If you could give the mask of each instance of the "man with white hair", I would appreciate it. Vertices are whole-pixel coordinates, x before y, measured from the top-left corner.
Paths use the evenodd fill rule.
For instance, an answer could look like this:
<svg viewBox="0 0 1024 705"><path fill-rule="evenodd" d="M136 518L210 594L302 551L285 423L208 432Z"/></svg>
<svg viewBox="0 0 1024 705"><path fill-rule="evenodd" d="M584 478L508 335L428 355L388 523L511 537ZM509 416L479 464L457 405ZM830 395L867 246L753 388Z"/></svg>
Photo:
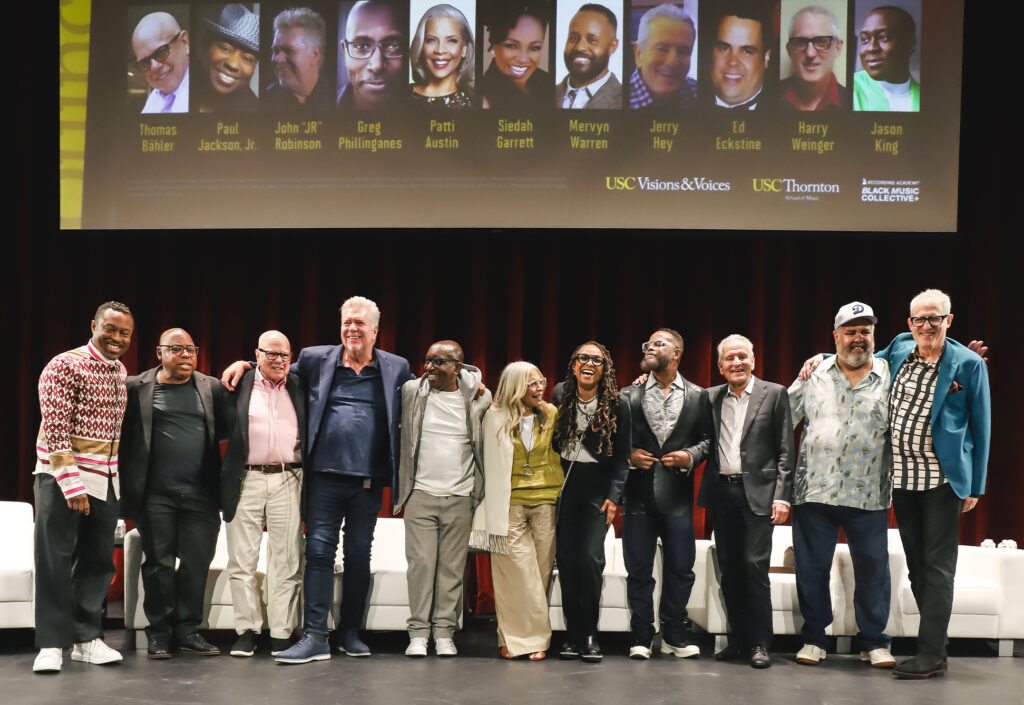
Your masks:
<svg viewBox="0 0 1024 705"><path fill-rule="evenodd" d="M696 81L688 76L696 34L694 22L686 12L672 4L663 4L651 8L641 17L634 49L636 67L629 81L629 108L636 109L652 107L667 107L679 110L691 110L696 106L697 88Z"/></svg>
<svg viewBox="0 0 1024 705"><path fill-rule="evenodd" d="M274 18L274 36L271 51L271 64L277 80L266 88L262 101L270 109L324 109L331 106L332 98L328 82L321 79L324 61L325 23L320 14L306 7L285 9Z"/></svg>
<svg viewBox="0 0 1024 705"><path fill-rule="evenodd" d="M844 44L838 20L832 12L822 7L811 5L803 8L796 13L791 20L786 48L791 61L793 73L780 84L783 102L799 110L820 111L840 109L849 109L849 94L839 82L834 72L835 61L841 53Z"/></svg>
<svg viewBox="0 0 1024 705"><path fill-rule="evenodd" d="M920 612L917 655L894 668L896 678L921 679L942 675L945 671L947 630L951 612L956 568L960 515L973 509L985 487L990 437L990 392L986 363L977 353L946 336L953 319L949 295L931 288L916 295L910 303L909 332L898 335L879 355L887 360L892 373L888 412L893 463L893 504L908 565L912 590Z"/></svg>
<svg viewBox="0 0 1024 705"><path fill-rule="evenodd" d="M165 12L154 12L143 16L134 29L131 42L136 68L153 89L147 98L141 113L187 113L189 108L189 35L172 15Z"/></svg>
<svg viewBox="0 0 1024 705"><path fill-rule="evenodd" d="M753 668L767 668L772 664L768 651L772 634L772 614L769 574L773 527L789 519L793 490L794 449L789 397L785 387L753 377L755 361L752 341L735 333L718 344L718 367L726 383L708 390L710 405L705 414L711 445L698 499L700 505L710 510L716 541L718 563L731 632L730 644L715 656L717 660L748 658Z"/></svg>
<svg viewBox="0 0 1024 705"><path fill-rule="evenodd" d="M291 369L306 386L308 406L307 434L309 453L304 466L305 481L306 565L304 580L304 628L301 640L275 657L279 663L294 664L329 659L328 613L333 601L334 566L342 523L344 528L341 612L337 627L337 649L351 656L370 656L370 649L358 636L370 583L370 553L377 516L382 506L382 488L392 484L398 459L398 432L401 415L401 385L413 378L407 359L374 348L379 328L380 311L375 302L355 295L341 305L341 345L304 347ZM231 390L250 364L239 360L222 373L225 385Z"/></svg>

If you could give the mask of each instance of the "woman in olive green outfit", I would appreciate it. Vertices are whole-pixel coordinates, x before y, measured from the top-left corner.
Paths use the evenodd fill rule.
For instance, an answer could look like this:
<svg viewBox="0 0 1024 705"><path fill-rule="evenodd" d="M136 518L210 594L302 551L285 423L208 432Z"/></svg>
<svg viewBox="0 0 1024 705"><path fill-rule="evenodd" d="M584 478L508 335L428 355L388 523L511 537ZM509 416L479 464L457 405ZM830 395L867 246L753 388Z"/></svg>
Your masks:
<svg viewBox="0 0 1024 705"><path fill-rule="evenodd" d="M472 544L491 552L491 565L498 625L498 642L503 656L510 659L529 654L530 661L544 659L551 639L547 593L555 553L555 506L564 478L559 457L551 446L557 407L542 401L546 381L534 365L521 361L509 364L502 372L493 404L483 419L485 496L475 515Z"/></svg>

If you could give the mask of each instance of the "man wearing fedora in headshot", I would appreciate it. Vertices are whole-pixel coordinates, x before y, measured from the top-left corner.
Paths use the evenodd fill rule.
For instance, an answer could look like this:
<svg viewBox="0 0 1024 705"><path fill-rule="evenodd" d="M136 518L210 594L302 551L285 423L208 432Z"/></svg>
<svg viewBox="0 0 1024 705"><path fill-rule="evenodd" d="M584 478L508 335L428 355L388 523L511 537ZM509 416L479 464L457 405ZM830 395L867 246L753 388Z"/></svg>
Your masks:
<svg viewBox="0 0 1024 705"><path fill-rule="evenodd" d="M242 5L237 3L224 6L215 20L207 18L204 22L206 33L205 51L202 55L203 67L202 79L196 80L194 101L200 112L245 111L255 111L258 106L257 97L250 86L258 64L259 40L259 17Z"/></svg>

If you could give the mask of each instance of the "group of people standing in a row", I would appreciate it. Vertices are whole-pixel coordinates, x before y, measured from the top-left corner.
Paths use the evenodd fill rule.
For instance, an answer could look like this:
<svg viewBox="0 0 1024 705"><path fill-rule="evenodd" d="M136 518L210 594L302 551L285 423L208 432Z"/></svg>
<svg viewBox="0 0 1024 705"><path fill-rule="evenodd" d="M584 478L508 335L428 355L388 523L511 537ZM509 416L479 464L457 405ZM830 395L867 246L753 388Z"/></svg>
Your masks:
<svg viewBox="0 0 1024 705"><path fill-rule="evenodd" d="M396 514L404 510L410 612L408 657L426 656L432 639L437 656L455 656L469 546L490 552L501 655L541 661L550 649L549 582L557 564L566 628L559 656L599 662L598 621L607 529L620 509L632 633L631 658L650 659L655 642L654 565L659 538L663 555L660 609L660 652L682 658L698 657L686 608L694 581L694 469L706 461L698 502L710 511L730 628L729 644L716 659L747 659L754 668L769 667L772 630L769 567L773 526L792 518L803 645L795 659L811 666L825 658L825 629L832 620L828 576L840 526L845 530L854 562L861 659L906 679L943 674L961 511L971 510L984 489L989 441L989 388L984 358L945 336L952 319L948 295L929 289L911 301L908 331L874 356L874 314L859 301L841 307L834 320L835 357L811 359L789 389L754 377L754 345L742 335L730 335L718 344L718 367L726 383L704 391L677 373L685 343L677 331L659 328L642 346L644 378L620 391L610 352L594 340L577 347L550 403L543 401L547 382L535 365L520 361L507 365L492 396L458 344L444 339L427 349L421 378L414 378L406 359L375 348L380 312L372 300L353 296L341 306L341 345L307 347L295 358L285 335L271 330L259 337L255 363L235 362L216 380L196 372L197 345L180 327L163 332L156 350L159 367L129 378L118 359L130 343L134 321L127 307L114 301L99 306L88 345L54 357L40 377L41 424L36 471L37 671L60 671L63 647L73 646L72 660L106 664L122 657L103 643L99 612L110 579L113 526L119 514L135 521L141 534L149 658L170 658L175 649L209 656L220 652L200 635L204 587L224 508L237 636L231 655L252 656L263 624L255 569L265 524L268 535L270 649L280 664L330 659L329 623L339 531L344 531L342 593L333 647L354 657L371 655L360 635L370 578L370 551L384 486L392 484ZM921 621L917 656L896 666L884 630L889 611L888 508L895 507ZM292 644L302 592L303 636ZM805 423L799 455L794 450L793 427ZM219 439L229 439L224 461L216 452ZM302 522L306 526L304 578L301 558Z"/></svg>

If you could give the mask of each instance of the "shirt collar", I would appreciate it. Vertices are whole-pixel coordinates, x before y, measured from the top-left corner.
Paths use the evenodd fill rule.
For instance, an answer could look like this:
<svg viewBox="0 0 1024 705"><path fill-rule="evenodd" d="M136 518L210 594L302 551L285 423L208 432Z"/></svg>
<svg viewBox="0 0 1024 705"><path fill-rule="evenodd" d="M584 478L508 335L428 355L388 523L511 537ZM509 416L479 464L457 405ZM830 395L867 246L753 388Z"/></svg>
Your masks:
<svg viewBox="0 0 1024 705"><path fill-rule="evenodd" d="M101 353L93 344L91 338L86 347L88 352L96 359L112 367L116 367L119 361L117 360L111 360Z"/></svg>
<svg viewBox="0 0 1024 705"><path fill-rule="evenodd" d="M653 387L660 387L660 385L656 378L653 374L649 374L644 388L645 392ZM670 385L670 387L676 388L682 390L684 389L682 376L678 372Z"/></svg>
<svg viewBox="0 0 1024 705"><path fill-rule="evenodd" d="M817 369L826 370L834 370L833 375L843 375L842 371L837 364L838 360L838 355L832 355L824 360ZM883 359L872 356L872 368L868 376L873 375L880 378L884 376L885 372L884 368L885 362Z"/></svg>
<svg viewBox="0 0 1024 705"><path fill-rule="evenodd" d="M612 77L612 71L609 69L604 76L584 86L578 87L574 86L570 76L567 80L567 91L570 90L585 91L591 99L605 84Z"/></svg>
<svg viewBox="0 0 1024 705"><path fill-rule="evenodd" d="M716 94L715 98L715 103L717 106L729 109L744 109L753 110L763 90L763 85L755 95L742 103L734 105L730 105L721 100Z"/></svg>
<svg viewBox="0 0 1024 705"><path fill-rule="evenodd" d="M287 383L287 376L278 383L275 383L266 378L262 373L258 366L255 369L255 383L259 386L271 389L280 389Z"/></svg>
<svg viewBox="0 0 1024 705"><path fill-rule="evenodd" d="M740 397L747 397L751 395L752 391L756 378L753 374L750 378L747 384L742 391ZM732 397L735 398L735 396L732 392L731 388L727 388L726 392L728 397Z"/></svg>

